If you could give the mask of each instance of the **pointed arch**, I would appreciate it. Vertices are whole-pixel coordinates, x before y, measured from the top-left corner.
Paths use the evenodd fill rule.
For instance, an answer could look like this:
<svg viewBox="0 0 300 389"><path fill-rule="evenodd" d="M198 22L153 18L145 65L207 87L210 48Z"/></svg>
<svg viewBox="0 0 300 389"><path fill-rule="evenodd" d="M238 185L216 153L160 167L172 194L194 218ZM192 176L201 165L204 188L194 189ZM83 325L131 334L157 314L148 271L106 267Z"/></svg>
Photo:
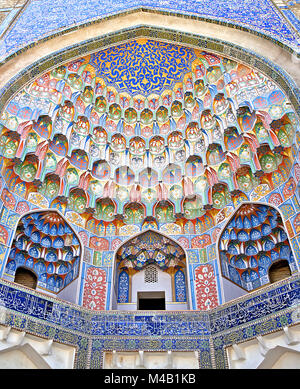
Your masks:
<svg viewBox="0 0 300 389"><path fill-rule="evenodd" d="M189 309L191 302L191 297L189 285L189 270L187 264L187 255L183 247L179 243L158 231L152 229L148 229L133 236L122 243L116 250L114 256L112 279L112 287L110 309L136 310L138 306L136 299L136 295L140 292L155 291L162 289L162 292L166 292L166 297L169 296L170 300L166 299L166 310ZM144 273L147 267L155 267L157 272L157 277L155 282L145 282L145 277ZM122 300L126 305L119 306ZM167 283L169 283L169 288L167 291ZM136 278L138 284L134 284Z"/></svg>
<svg viewBox="0 0 300 389"><path fill-rule="evenodd" d="M283 260L287 263L290 269L291 273L297 269L295 258L289 239L281 213L275 206L269 204L258 202L254 203L250 202L242 202L229 219L221 231L217 243L220 269L223 278L238 286L245 291L249 292L271 283L269 275L269 270L273 263Z"/></svg>

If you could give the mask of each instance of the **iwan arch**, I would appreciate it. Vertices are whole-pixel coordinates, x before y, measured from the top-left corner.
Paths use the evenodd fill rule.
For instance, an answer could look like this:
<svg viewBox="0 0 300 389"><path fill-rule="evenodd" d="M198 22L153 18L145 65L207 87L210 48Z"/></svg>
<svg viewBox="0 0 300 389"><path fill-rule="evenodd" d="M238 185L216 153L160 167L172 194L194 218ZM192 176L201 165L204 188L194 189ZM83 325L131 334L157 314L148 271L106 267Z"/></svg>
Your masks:
<svg viewBox="0 0 300 389"><path fill-rule="evenodd" d="M186 262L187 255L185 250L178 244L163 234L158 233L154 230L148 228L147 230L134 236L122 244L115 254L114 269L112 278L114 282L112 305L111 308L121 310L143 310L147 309L154 310L186 310L190 308L191 304L191 298L188 280L190 279L189 272Z"/></svg>
<svg viewBox="0 0 300 389"><path fill-rule="evenodd" d="M286 45L245 29L148 9L137 9L45 38L5 60L1 68L1 216L1 358L14 355L15 367L93 368L184 368L297 367L299 355L299 194L298 189L299 103L297 96L299 73L297 54ZM37 288L21 285L18 269L32 271L37 277ZM269 271L278 263L283 265L273 278Z"/></svg>

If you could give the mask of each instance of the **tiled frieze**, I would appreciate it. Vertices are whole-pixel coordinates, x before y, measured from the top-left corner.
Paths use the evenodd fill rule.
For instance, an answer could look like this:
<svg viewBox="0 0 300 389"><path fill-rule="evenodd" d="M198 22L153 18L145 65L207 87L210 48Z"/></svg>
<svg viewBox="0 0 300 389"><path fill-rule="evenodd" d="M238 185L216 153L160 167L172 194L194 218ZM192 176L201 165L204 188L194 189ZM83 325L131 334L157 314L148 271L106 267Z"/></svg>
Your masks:
<svg viewBox="0 0 300 389"><path fill-rule="evenodd" d="M106 0L102 2L102 6L98 7L96 1L69 1L67 8L61 0L41 0L28 2L17 19L11 24L4 37L0 52L1 58L5 58L25 46L34 45L37 40L46 39L52 35L58 35L67 30L72 30L98 22L104 19L112 18L118 13L127 14L137 10L170 15L174 15L185 18L192 18L230 26L263 36L296 51L299 51L299 39L296 30L300 24L294 21L298 19L288 10L284 10L282 14L277 7L269 0L243 0L242 4L238 1L225 2L221 0L217 0L212 3L208 0L195 2L188 0L177 2L166 1L157 4L147 0L122 1ZM245 8L248 12L242 12Z"/></svg>
<svg viewBox="0 0 300 389"><path fill-rule="evenodd" d="M257 337L299 322L300 281L298 275L285 280L232 302L206 312L193 311L185 312L123 312L114 311L96 312L52 299L2 280L0 289L1 307L1 322L12 327L63 343L74 345L77 349L75 368L102 368L103 352L113 350L146 350L151 351L178 350L182 351L197 350L199 355L200 368L228 368L225 350L227 346Z"/></svg>

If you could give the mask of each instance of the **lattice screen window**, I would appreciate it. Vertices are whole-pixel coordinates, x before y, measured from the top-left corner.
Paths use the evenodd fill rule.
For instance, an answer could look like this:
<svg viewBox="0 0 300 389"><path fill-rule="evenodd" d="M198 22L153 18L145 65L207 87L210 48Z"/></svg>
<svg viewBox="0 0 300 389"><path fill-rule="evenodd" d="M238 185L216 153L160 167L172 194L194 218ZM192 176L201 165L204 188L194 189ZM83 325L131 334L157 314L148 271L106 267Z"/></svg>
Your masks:
<svg viewBox="0 0 300 389"><path fill-rule="evenodd" d="M157 283L158 281L158 270L156 266L152 265L150 265L145 269L144 278L144 282L147 283Z"/></svg>

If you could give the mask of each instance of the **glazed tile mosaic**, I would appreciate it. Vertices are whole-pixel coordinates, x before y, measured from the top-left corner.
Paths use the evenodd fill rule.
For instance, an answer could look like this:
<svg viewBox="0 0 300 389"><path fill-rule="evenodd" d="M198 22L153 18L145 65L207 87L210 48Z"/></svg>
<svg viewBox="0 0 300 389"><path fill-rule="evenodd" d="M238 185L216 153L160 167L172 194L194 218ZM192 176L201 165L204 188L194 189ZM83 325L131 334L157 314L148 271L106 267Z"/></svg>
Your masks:
<svg viewBox="0 0 300 389"><path fill-rule="evenodd" d="M217 262L217 249L211 237L216 241L223 224L244 201L263 201L264 196L279 187L281 191L273 201L283 214L283 220L297 223L291 197L295 192L296 181L289 177L295 155L293 140L298 129L297 117L290 107L287 97L270 79L242 64L202 50L191 49L146 38L140 38L75 60L44 74L14 96L2 113L2 131L3 177L8 186L3 189L2 197L5 207L2 211L2 221L9 228L14 228L19 213L8 213L16 209L16 195L34 205L45 209L53 208L62 213L92 250L86 250L85 261L103 269L103 276L107 284L111 282L105 269L115 267L108 236L121 236L128 237L150 228L175 237L198 234L191 242L192 247L198 247L206 250L187 252L191 263ZM222 275L248 290L253 290L269 282L266 276L267 262L262 268L253 255L254 245L246 249L242 230L238 238L243 246L229 261L221 256ZM39 280L40 286L58 292L77 276L71 261L59 267L69 275L53 278L53 263L49 264L46 271L39 270L40 277L50 279L52 284ZM101 288L103 295L96 303L93 297L98 289L93 287L89 293L87 281L82 303L95 309L103 309L105 294L111 294L107 287ZM219 280L212 288L214 297L197 300L194 285L191 292L193 304L207 308L221 302ZM160 255L165 259L166 252L145 257L143 250L138 253L129 247L128 256L138 255L138 261L132 268L141 269ZM16 266L13 251L6 266L5 275L12 278L21 261ZM251 270L244 270L243 249L251 253ZM293 272L298 267L290 250L289 264ZM3 242L7 244L11 233L4 232ZM278 247L285 238L274 238ZM120 280L125 285L126 278L123 272ZM265 228L257 239L268 234ZM114 63L114 71L105 65ZM227 250L228 243L224 243L222 250ZM129 302L126 296L119 301ZM127 57L125 68L122 60ZM169 78L163 77L167 71ZM273 261L279 256L274 254ZM144 69L140 74L138 68Z"/></svg>
<svg viewBox="0 0 300 389"><path fill-rule="evenodd" d="M64 213L69 221L100 235L127 235L139 231L134 224L142 224L142 228L157 228L157 223L164 225L161 230L172 234L171 229L178 233L180 227L173 224L177 215L184 214L184 232L190 234L212 227L214 216L218 222L230 213L231 201L236 205L240 200L259 199L257 190L281 184L291 166L287 156L297 125L295 114L289 109L287 98L270 80L246 67L203 51L188 50L184 58L181 47L169 44L159 44L145 38L142 42L135 40L130 44L114 47L114 53L109 50L81 58L42 76L27 89L17 94L2 114L3 136L8 137L2 153L6 158L6 180L24 180L15 187L27 191L31 185L29 201L42 204L44 208L55 207ZM112 73L97 58L107 58L119 68ZM114 58L124 52L128 52L127 69ZM160 64L174 70L171 83L162 76L166 71ZM149 70L138 78L134 78L140 62ZM246 94L250 84L256 85L256 93L252 96ZM272 125L269 136L262 133L267 121ZM246 99L251 99L259 114L252 112ZM238 77L244 77L245 85L237 89ZM22 159L12 170L9 164L17 158ZM87 221L87 209L94 210L94 216ZM42 164L38 162L38 155L46 150ZM287 148L277 157L278 146ZM123 214L123 219L116 221L114 214ZM161 61L168 55L174 62ZM18 141L13 131L23 134ZM255 144L257 149L254 160L252 149ZM130 55L138 49L141 56ZM127 77L133 85L122 82ZM210 83L209 87L204 85L204 78ZM143 205L137 205L137 199L141 199ZM269 182L263 183L270 172ZM106 148L106 142L110 142L110 149ZM150 63L158 63L152 69ZM8 136L4 131L12 131ZM219 211L226 206L227 211ZM25 134L29 136L25 143ZM82 173L88 169L91 173Z"/></svg>
<svg viewBox="0 0 300 389"><path fill-rule="evenodd" d="M166 1L150 2L146 0L118 1L107 0L102 2L100 8L97 1L70 1L66 4L60 0L53 1L39 0L29 2L23 9L21 14L6 33L1 46L1 58L3 59L22 47L61 30L95 21L99 19L108 17L121 12L126 12L136 9L141 9L173 13L184 16L189 14L210 21L214 21L244 28L249 31L254 31L284 44L294 50L299 52L299 36L293 28L286 21L284 17L270 0L255 0L231 1L217 0L213 2L206 0L197 1L183 0L174 2Z"/></svg>
<svg viewBox="0 0 300 389"><path fill-rule="evenodd" d="M2 38L9 27L18 16L25 3L25 0L12 0L14 1L8 0L2 0L4 1L0 1L0 37Z"/></svg>
<svg viewBox="0 0 300 389"><path fill-rule="evenodd" d="M280 329L286 325L294 324L300 322L300 317L296 314L299 310L300 288L299 276L293 278L278 285L270 287L262 292L256 292L237 301L212 310L208 313L192 311L188 312L156 313L104 312L95 314L91 311L52 299L1 280L0 294L1 309L6 308L5 324L42 336L46 338L53 336L55 340L64 343L76 345L77 349L76 368L97 368L102 367L102 354L104 350L198 350L200 354L200 368L226 368L227 363L224 348L236 341L239 342ZM89 356L87 349L88 342L92 344ZM211 336L213 341L213 348L210 341Z"/></svg>
<svg viewBox="0 0 300 389"><path fill-rule="evenodd" d="M41 59L18 74L2 89L0 99L0 276L0 324L76 347L75 368L103 368L109 357L116 361L116 352L128 351L137 352L194 352L200 368L229 368L227 348L299 323L300 198L299 193L299 90L294 81L277 66L251 52L220 41L161 28L135 27L76 45ZM77 2L72 9L61 3L38 0L28 2L4 36L5 58L24 45L24 30L31 27L29 40L36 41L67 28L125 11L175 12L170 2L115 3L108 11L108 2L100 10L92 0L81 13L83 2ZM248 2L230 3L220 0L210 4L206 0L199 2L179 2L176 12L187 17L199 17L220 23L234 24L236 28L251 29L297 52L299 35L278 8L269 1L251 2L251 9L244 11ZM52 10L48 24L44 23L45 10ZM29 12L41 13L40 18L28 19Z"/></svg>

